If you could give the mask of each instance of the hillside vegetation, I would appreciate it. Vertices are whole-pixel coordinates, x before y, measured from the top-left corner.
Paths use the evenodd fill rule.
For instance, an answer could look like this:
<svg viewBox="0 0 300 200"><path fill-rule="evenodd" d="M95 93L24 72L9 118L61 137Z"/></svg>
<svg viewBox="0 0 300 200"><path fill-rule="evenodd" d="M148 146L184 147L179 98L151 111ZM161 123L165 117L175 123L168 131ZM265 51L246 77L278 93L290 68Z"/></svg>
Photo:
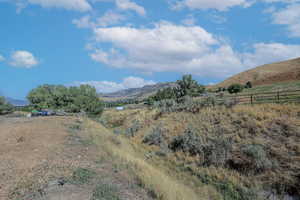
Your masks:
<svg viewBox="0 0 300 200"><path fill-rule="evenodd" d="M148 171L152 179L138 173L144 184L152 188L161 199L175 199L171 196L170 191L176 191L181 194L181 199L232 199L236 200L255 199L278 199L285 198L298 199L300 192L300 142L300 109L298 105L285 105L267 104L252 106L237 106L231 109L222 107L206 108L197 113L183 112L162 112L158 110L150 110L144 109L120 111L105 111L101 122L119 138L128 138L134 148L134 152L139 152L139 157L143 151L146 164L157 170ZM140 165L137 156L121 148L116 150L119 156L128 159L135 165ZM173 177L168 184L162 181L153 181L163 174ZM175 184L182 184L193 192L187 192L185 188L175 189L171 188ZM184 196L192 193L194 197Z"/></svg>
<svg viewBox="0 0 300 200"><path fill-rule="evenodd" d="M238 74L216 85L215 87L227 87L232 84L237 83L244 84L248 81L252 82L254 86L284 82L300 81L300 58L296 59L291 60L260 66L255 68Z"/></svg>

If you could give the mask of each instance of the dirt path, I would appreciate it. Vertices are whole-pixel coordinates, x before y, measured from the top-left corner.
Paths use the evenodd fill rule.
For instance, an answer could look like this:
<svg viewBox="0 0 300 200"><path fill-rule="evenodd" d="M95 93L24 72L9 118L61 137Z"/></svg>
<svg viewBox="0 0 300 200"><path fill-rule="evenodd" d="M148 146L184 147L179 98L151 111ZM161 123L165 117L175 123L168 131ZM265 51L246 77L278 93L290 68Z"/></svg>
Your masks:
<svg viewBox="0 0 300 200"><path fill-rule="evenodd" d="M114 199L150 199L142 188L138 187L126 169L116 165L108 159L104 159L106 155L93 144L82 124L81 120L77 118L52 117L48 118L1 118L0 119L0 200L10 199L25 200L81 200Z"/></svg>

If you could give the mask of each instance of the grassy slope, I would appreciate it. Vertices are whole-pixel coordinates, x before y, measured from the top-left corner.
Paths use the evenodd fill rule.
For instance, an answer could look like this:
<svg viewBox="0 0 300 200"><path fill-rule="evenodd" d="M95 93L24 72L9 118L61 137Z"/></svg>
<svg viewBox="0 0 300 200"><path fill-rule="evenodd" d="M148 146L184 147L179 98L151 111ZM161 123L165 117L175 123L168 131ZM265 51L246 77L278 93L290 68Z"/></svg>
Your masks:
<svg viewBox="0 0 300 200"><path fill-rule="evenodd" d="M247 106L238 106L232 109L219 108L217 109L204 109L199 114L181 113L173 113L160 115L152 110L106 111L103 117L103 123L112 130L124 131L133 126L138 120L140 124L139 130L130 142L136 152L144 152L138 156L143 156L148 159L144 164L152 167L150 178L145 178L144 182L152 186L155 191L162 195L162 199L172 199L172 196L168 196L168 185L181 185L178 189L182 187L182 184L193 191L199 198L208 199L246 199L246 195L249 199L253 199L250 194L249 187L257 194L264 190L268 191L276 188L281 193L299 193L300 151L300 109L298 105L258 105L253 107ZM207 166L199 165L199 161L204 158L200 156L192 156L186 153L181 152L171 153L162 156L159 152L164 151L159 147L146 145L142 143L143 138L151 132L151 130L158 126L162 126L165 130L165 142L170 143L173 137L183 135L184 131L187 127L192 126L196 130L197 134L206 140L215 138L219 139L230 138L233 143L232 145L233 149L231 161L244 167L246 171L242 171L238 168ZM257 172L252 171L252 163L241 151L242 147L252 144L262 146L266 153L266 158L256 162L272 162L273 167L263 171ZM120 157L124 157L131 156L133 160L139 158L129 151L124 151L120 148L117 150ZM166 174L172 178L170 182L154 181L152 180L164 176L160 173ZM181 190L182 199L191 199L193 198L184 196L188 194L185 189ZM138 163L138 161L132 161L132 163ZM144 177L141 173L139 177Z"/></svg>
<svg viewBox="0 0 300 200"><path fill-rule="evenodd" d="M255 86L260 85L270 84L282 82L287 82L296 81L300 80L300 58L295 59L282 62L264 65L241 73L234 76L216 85L215 87L227 87L232 84L235 83L245 84L247 81L251 81Z"/></svg>

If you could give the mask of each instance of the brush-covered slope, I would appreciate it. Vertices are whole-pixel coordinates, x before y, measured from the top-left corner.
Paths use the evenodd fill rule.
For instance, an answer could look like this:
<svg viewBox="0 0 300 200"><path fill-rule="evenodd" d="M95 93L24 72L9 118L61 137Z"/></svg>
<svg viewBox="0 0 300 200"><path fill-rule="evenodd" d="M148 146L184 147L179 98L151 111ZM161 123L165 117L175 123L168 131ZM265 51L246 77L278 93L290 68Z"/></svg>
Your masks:
<svg viewBox="0 0 300 200"><path fill-rule="evenodd" d="M237 106L230 109L221 107L208 108L202 109L199 113L177 112L166 112L148 109L126 110L122 111L106 110L102 117L102 122L117 135L123 135L129 138L136 147L137 151L146 151L145 156L146 162L164 170L182 184L192 189L200 200L204 193L208 194L202 199L247 200L272 199L285 199L298 200L300 195L300 162L299 158L300 152L300 131L299 127L300 119L299 105L271 105L265 104L252 106ZM155 184L153 190L158 191L161 187Z"/></svg>
<svg viewBox="0 0 300 200"><path fill-rule="evenodd" d="M279 83L280 82L295 81L300 80L300 58L296 59L290 60L276 63L268 64L261 66L255 68L238 74L216 85L218 87L227 87L232 84L235 83L245 84L248 80L252 82L254 86L269 84Z"/></svg>

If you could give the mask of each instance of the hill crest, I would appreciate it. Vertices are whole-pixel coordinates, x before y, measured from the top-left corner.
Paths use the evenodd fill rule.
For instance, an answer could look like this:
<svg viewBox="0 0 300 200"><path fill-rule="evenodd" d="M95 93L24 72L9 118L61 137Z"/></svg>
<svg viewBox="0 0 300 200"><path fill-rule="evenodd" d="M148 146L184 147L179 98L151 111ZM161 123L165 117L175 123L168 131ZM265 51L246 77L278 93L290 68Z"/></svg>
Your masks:
<svg viewBox="0 0 300 200"><path fill-rule="evenodd" d="M246 82L251 81L254 86L270 84L282 82L284 82L300 80L300 58L296 58L296 59L289 60L270 64L266 64L240 73L231 77L220 83L214 86L219 87L227 87L232 84L235 83L245 84Z"/></svg>

